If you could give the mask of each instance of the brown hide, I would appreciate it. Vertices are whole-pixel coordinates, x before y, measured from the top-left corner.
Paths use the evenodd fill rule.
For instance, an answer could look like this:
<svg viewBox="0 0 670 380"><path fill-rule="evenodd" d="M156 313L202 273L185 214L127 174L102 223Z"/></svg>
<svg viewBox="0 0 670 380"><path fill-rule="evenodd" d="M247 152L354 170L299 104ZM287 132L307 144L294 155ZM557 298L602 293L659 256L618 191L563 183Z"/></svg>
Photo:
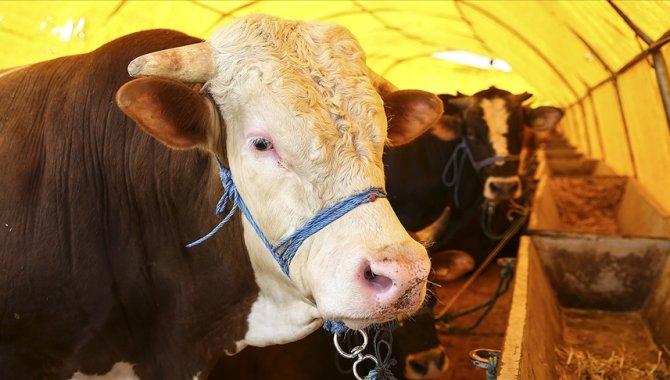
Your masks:
<svg viewBox="0 0 670 380"><path fill-rule="evenodd" d="M133 34L112 42L90 53L41 63L4 75L0 81L0 188L0 370L3 378L69 379L76 370L91 374L107 372L116 361L133 362L135 373L143 379L186 379L203 370L246 334L246 316L258 293L242 237L242 229L239 214L206 244L188 250L184 246L218 224L213 209L223 189L209 156L201 151L172 151L151 138L120 112L114 103L115 92L130 79L125 69L131 59L148 52L198 41L175 31L156 30Z"/></svg>

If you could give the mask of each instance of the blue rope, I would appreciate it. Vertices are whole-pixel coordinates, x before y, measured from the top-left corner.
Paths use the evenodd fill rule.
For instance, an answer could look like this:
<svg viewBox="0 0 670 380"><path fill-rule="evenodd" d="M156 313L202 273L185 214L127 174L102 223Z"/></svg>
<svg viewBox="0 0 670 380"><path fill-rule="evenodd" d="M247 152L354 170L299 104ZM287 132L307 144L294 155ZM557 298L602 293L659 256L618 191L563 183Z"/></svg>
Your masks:
<svg viewBox="0 0 670 380"><path fill-rule="evenodd" d="M470 150L465 137L463 137L452 153L443 170L442 177L443 182L446 186L454 189L454 204L456 208L460 208L459 191L460 182L466 160L470 162L477 173L483 168L488 166L499 160L504 160L507 158L500 156L492 156L476 162Z"/></svg>
<svg viewBox="0 0 670 380"><path fill-rule="evenodd" d="M186 245L187 248L191 248L200 244L212 237L217 232L228 222L238 208L241 200L233 182L231 173L229 170L225 170L219 160L217 158L217 162L219 166L219 173L224 189L224 193L218 202L215 209L217 216L221 216L225 211L225 208L229 201L233 204L228 213L224 218L212 231L195 241ZM263 235L260 239L264 239Z"/></svg>
<svg viewBox="0 0 670 380"><path fill-rule="evenodd" d="M282 270L288 275L289 266L298 249L303 242L312 235L355 208L360 205L372 202L378 198L387 197L382 189L376 188L372 188L365 191L353 195L323 209L304 225L295 231L288 237L279 242L272 248L281 259ZM245 213L249 218L251 216Z"/></svg>
<svg viewBox="0 0 670 380"><path fill-rule="evenodd" d="M329 320L325 320L323 324L323 329L336 335L341 336L347 332L348 328L343 322L339 321Z"/></svg>
<svg viewBox="0 0 670 380"><path fill-rule="evenodd" d="M443 182L446 186L454 189L453 197L456 208L460 208L459 195L459 188L462 172L465 162L469 155L469 151L464 138L455 148L443 170L442 178ZM458 155L462 150L466 153ZM448 178L449 173L452 173L452 177Z"/></svg>
<svg viewBox="0 0 670 380"><path fill-rule="evenodd" d="M379 328L376 332L373 341L374 351L374 355L377 360L377 366L370 371L364 380L397 380L390 368L396 365L397 361L393 358L392 353L393 337L392 332L397 326L397 324ZM382 358L383 349L385 349L386 355Z"/></svg>
<svg viewBox="0 0 670 380"><path fill-rule="evenodd" d="M439 319L440 322L449 323L458 318L475 312L484 308L483 312L471 326L464 328L453 326L448 326L447 331L449 333L464 333L472 331L479 326L479 325L492 309L498 300L508 289L514 274L513 264L507 262L504 267L501 269L499 281L496 289L490 300L487 301L479 305L458 313L452 314L448 314Z"/></svg>
<svg viewBox="0 0 670 380"><path fill-rule="evenodd" d="M495 380L497 379L498 355L494 355L489 358L489 365L486 370L487 380Z"/></svg>
<svg viewBox="0 0 670 380"><path fill-rule="evenodd" d="M216 206L216 215L220 216L225 213L226 207L230 202L230 209L221 222L209 233L197 240L185 246L189 248L199 245L210 238L222 228L232 217L239 208L252 226L263 243L280 266L284 274L289 277L289 268L293 258L304 241L311 236L358 206L363 204L373 202L378 198L385 198L386 194L382 188L371 188L339 201L321 210L310 220L291 234L273 246L265 236L255 221L238 191L233 180L231 171L223 166L217 157L219 173L224 190L224 193ZM324 329L340 335L349 329L340 321L327 321L324 322Z"/></svg>
<svg viewBox="0 0 670 380"><path fill-rule="evenodd" d="M288 276L290 264L297 251L305 240L331 223L360 205L372 202L379 198L386 198L385 192L379 188L371 188L339 201L321 210L310 220L287 237L274 245L269 242L255 221L235 186L230 170L224 167L217 158L218 168L224 192L216 207L216 215L220 216L224 214L227 204L231 204L230 210L221 222L210 232L197 240L185 246L189 248L199 245L211 237L227 223L235 212L239 208L252 226L263 243L279 264L283 272Z"/></svg>

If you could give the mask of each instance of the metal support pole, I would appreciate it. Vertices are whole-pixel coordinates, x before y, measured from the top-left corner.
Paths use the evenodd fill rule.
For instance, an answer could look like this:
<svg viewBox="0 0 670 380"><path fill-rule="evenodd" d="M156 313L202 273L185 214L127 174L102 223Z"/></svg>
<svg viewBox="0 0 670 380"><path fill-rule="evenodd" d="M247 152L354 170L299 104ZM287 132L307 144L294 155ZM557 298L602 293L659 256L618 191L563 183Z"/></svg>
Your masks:
<svg viewBox="0 0 670 380"><path fill-rule="evenodd" d="M630 28L634 31L636 35L648 45L648 48L651 52L653 59L655 71L661 97L664 107L667 125L670 129L670 81L665 61L660 51L661 44L654 41L645 33L611 0L606 0L610 5ZM667 35L666 33L659 41L667 39Z"/></svg>
<svg viewBox="0 0 670 380"><path fill-rule="evenodd" d="M656 72L656 76L662 101L665 109L666 120L668 124L668 128L670 128L670 80L668 76L668 72L664 57L659 50L653 53L654 68Z"/></svg>
<svg viewBox="0 0 670 380"><path fill-rule="evenodd" d="M654 41L638 27L619 7L615 5L612 0L606 0L615 11L623 20L635 33L638 37L644 41L647 45L651 45Z"/></svg>

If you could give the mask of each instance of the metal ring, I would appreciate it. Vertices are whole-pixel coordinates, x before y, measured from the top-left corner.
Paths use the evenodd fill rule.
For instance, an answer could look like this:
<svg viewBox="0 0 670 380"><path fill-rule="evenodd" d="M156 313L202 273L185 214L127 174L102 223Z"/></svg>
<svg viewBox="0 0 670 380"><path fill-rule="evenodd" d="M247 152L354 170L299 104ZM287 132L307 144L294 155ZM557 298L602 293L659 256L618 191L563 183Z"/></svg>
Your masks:
<svg viewBox="0 0 670 380"><path fill-rule="evenodd" d="M375 367L378 366L378 362L375 356L368 354L369 355L361 356L354 362L352 370L354 375L355 376L357 380L364 380L364 378L359 375L357 371L357 365L367 359L369 359L373 361L375 365Z"/></svg>
<svg viewBox="0 0 670 380"><path fill-rule="evenodd" d="M500 350L484 349L477 349L470 351L469 356L470 360L475 366L486 369L489 369L490 365L490 358L495 357L500 357Z"/></svg>
<svg viewBox="0 0 670 380"><path fill-rule="evenodd" d="M501 257L496 260L496 264L500 267L508 267L514 268L514 267L516 263L516 258L510 257Z"/></svg>
<svg viewBox="0 0 670 380"><path fill-rule="evenodd" d="M360 333L363 337L363 342L361 345L357 346L352 349L351 353L346 352L340 347L337 334L333 334L333 339L334 345L336 349L340 355L346 358L352 359L360 355L361 352L367 347L368 341L368 336L366 332L362 330L354 330Z"/></svg>

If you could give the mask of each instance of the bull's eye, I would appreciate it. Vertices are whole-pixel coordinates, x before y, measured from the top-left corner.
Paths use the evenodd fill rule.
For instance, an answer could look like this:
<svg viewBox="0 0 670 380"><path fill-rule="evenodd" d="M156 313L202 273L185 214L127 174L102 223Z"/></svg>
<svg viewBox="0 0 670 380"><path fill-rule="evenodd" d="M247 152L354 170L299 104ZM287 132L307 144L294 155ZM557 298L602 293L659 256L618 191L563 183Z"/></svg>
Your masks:
<svg viewBox="0 0 670 380"><path fill-rule="evenodd" d="M267 151L273 149L273 147L272 142L262 137L254 137L251 141L251 145L258 151Z"/></svg>

